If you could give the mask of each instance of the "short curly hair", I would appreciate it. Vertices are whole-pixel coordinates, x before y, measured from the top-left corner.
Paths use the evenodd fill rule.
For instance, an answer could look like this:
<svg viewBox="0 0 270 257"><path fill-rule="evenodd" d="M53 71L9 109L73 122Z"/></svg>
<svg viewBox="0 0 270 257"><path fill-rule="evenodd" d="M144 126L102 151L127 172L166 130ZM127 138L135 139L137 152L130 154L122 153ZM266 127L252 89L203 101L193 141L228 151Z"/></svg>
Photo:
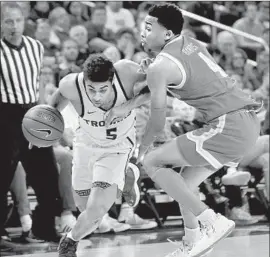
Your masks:
<svg viewBox="0 0 270 257"><path fill-rule="evenodd" d="M167 30L171 30L175 35L181 34L184 22L183 16L181 10L176 4L166 3L160 3L162 4L157 4L152 6L149 10L148 13L149 15L157 18L160 25L164 26Z"/></svg>
<svg viewBox="0 0 270 257"><path fill-rule="evenodd" d="M103 54L91 54L87 59L84 64L83 66L83 70L84 78L92 81L93 82L99 82L112 81L115 71L112 61L111 61Z"/></svg>

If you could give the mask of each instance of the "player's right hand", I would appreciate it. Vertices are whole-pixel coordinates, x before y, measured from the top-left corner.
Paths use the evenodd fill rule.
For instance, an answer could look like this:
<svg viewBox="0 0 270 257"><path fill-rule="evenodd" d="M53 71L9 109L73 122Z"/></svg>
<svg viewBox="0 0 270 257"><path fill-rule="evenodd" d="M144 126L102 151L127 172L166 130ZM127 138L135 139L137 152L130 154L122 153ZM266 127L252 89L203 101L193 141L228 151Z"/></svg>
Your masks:
<svg viewBox="0 0 270 257"><path fill-rule="evenodd" d="M140 69L137 71L144 74L146 74L147 70L149 66L149 65L155 60L150 58L146 58L142 60L140 64Z"/></svg>

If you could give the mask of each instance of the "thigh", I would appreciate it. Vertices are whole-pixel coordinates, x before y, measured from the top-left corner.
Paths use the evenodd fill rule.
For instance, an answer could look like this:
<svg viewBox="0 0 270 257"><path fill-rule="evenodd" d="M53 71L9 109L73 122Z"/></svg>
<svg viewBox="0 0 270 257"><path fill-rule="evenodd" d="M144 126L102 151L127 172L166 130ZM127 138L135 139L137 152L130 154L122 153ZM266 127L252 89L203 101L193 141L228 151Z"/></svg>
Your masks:
<svg viewBox="0 0 270 257"><path fill-rule="evenodd" d="M258 122L255 116L255 113L242 110L241 111L230 114L223 115L202 128L189 132L178 139L179 149L187 160L194 166L202 166L211 165L214 169L219 169L225 165L228 166L232 166L236 167L244 155L247 150L254 146L259 134L259 129Z"/></svg>
<svg viewBox="0 0 270 257"><path fill-rule="evenodd" d="M132 154L132 149L124 151L117 152L117 149L112 149L112 152L108 151L102 154L95 162L93 166L93 174L92 187L96 187L97 186L101 183L105 183L109 185L115 184L117 185L119 190L122 191L124 187L125 179L125 172L130 158Z"/></svg>
<svg viewBox="0 0 270 257"><path fill-rule="evenodd" d="M179 137L171 140L149 151L146 155L144 159L143 164L147 166L147 167L154 166L160 166L171 165L176 167L191 166L190 162L187 160L179 149L179 142L178 144L179 138L183 138L183 135Z"/></svg>

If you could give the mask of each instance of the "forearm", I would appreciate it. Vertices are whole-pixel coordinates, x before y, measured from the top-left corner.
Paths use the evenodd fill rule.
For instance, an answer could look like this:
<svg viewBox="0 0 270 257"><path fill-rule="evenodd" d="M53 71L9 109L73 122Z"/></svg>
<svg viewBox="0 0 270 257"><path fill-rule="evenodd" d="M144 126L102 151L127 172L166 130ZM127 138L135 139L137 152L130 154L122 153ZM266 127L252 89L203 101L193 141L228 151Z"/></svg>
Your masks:
<svg viewBox="0 0 270 257"><path fill-rule="evenodd" d="M68 103L68 99L64 97L61 93L59 89L52 95L52 96L49 102L47 103L51 106L57 109L61 112L66 106Z"/></svg>
<svg viewBox="0 0 270 257"><path fill-rule="evenodd" d="M121 107L126 108L124 109L128 111L126 112L130 112L135 109L149 102L150 102L150 93L145 93L147 94L140 94L136 96L128 101L121 105Z"/></svg>
<svg viewBox="0 0 270 257"><path fill-rule="evenodd" d="M144 135L142 139L142 145L146 147L149 147L163 132L166 120L166 108L159 109L155 109L151 108L151 115L146 127L146 129Z"/></svg>

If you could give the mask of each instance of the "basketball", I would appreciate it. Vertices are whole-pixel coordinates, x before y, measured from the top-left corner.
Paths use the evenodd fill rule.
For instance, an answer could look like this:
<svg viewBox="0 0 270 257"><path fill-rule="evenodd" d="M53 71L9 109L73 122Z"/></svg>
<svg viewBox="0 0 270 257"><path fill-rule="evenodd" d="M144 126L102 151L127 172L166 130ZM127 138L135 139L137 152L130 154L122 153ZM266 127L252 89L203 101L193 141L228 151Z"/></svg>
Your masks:
<svg viewBox="0 0 270 257"><path fill-rule="evenodd" d="M63 118L60 112L56 109L48 105L38 105L28 110L23 119L22 124L22 130L25 137L29 142L36 146L41 147L48 147L52 145L58 141L62 136L65 127Z"/></svg>

